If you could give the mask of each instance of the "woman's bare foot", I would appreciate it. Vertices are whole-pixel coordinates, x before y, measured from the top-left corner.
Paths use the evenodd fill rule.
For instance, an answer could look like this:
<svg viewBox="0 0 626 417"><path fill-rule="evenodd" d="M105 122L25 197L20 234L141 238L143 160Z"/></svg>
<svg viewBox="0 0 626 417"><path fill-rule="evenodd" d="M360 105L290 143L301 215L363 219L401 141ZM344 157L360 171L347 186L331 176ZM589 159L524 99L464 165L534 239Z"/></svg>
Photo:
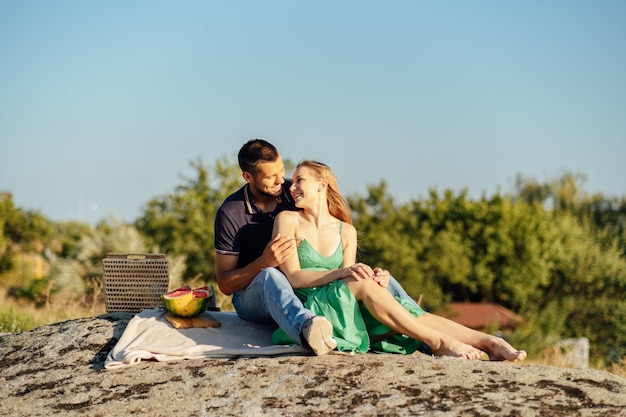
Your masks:
<svg viewBox="0 0 626 417"><path fill-rule="evenodd" d="M485 349L491 361L511 361L513 362L523 360L527 357L527 353L523 350L517 350L503 339L499 337L493 337L489 342Z"/></svg>
<svg viewBox="0 0 626 417"><path fill-rule="evenodd" d="M434 351L435 355L440 356L449 356L462 358L470 360L474 360L479 359L486 353L472 346L461 342L457 340L452 339L443 341L442 341L439 349Z"/></svg>

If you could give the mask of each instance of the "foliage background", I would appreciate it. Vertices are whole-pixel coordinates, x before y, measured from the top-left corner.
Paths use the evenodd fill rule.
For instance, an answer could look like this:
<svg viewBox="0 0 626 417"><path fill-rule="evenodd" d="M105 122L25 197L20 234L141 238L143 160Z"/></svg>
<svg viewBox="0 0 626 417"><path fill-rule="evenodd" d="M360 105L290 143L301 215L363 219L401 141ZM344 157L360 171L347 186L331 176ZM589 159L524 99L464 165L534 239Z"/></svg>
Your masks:
<svg viewBox="0 0 626 417"><path fill-rule="evenodd" d="M592 362L600 368L622 362L626 356L626 245L626 198L608 198L600 194L589 195L584 192L585 175L566 173L559 178L543 182L518 176L515 192L508 195L497 193L472 200L466 191L457 192L432 189L427 197L397 204L388 192L385 181L369 187L366 196L348 196L359 232L359 260L389 269L415 299L421 297L427 310L436 311L452 301L495 302L525 317L525 324L506 337L535 355L564 338L588 337L590 341ZM94 226L76 222L53 223L38 213L14 207L10 193L3 193L0 202L0 296L7 301L0 311L0 331L19 331L76 314L96 314L103 311L101 260L110 252L132 253L146 252L167 254L170 265L171 285L215 283L213 237L213 218L223 199L242 184L238 165L225 158L208 167L200 159L190 163L196 176L186 179L169 194L151 199L143 208L143 215L132 224L124 224L111 216ZM230 309L230 298L220 295L217 303L224 309ZM286 160L288 173L294 165Z"/></svg>

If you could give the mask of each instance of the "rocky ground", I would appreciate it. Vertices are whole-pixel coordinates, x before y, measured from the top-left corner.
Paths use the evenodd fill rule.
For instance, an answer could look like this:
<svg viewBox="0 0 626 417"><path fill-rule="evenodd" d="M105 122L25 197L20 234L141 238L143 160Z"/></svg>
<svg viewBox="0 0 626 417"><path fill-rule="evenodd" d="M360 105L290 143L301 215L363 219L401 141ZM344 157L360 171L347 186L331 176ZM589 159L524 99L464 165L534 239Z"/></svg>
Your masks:
<svg viewBox="0 0 626 417"><path fill-rule="evenodd" d="M174 362L147 362L121 369L105 370L103 366L107 354L117 342L132 314L116 313L48 325L28 332L0 336L0 416L48 416L54 414L69 416L304 416L552 416L626 416L626 379L603 371L429 357L423 354L409 355L362 355L292 356L193 360Z"/></svg>

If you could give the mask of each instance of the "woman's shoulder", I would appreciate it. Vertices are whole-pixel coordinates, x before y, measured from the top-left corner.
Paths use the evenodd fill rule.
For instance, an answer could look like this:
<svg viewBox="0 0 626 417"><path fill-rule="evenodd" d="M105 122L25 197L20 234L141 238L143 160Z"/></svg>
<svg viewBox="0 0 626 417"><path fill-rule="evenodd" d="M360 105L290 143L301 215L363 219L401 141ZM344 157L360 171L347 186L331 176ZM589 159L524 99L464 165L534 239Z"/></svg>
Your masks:
<svg viewBox="0 0 626 417"><path fill-rule="evenodd" d="M350 223L345 222L341 222L342 232L342 234L346 232L347 236L356 235L356 229L354 225Z"/></svg>
<svg viewBox="0 0 626 417"><path fill-rule="evenodd" d="M276 221L281 221L290 222L297 221L299 215L298 211L285 210L283 211L282 211L276 215Z"/></svg>

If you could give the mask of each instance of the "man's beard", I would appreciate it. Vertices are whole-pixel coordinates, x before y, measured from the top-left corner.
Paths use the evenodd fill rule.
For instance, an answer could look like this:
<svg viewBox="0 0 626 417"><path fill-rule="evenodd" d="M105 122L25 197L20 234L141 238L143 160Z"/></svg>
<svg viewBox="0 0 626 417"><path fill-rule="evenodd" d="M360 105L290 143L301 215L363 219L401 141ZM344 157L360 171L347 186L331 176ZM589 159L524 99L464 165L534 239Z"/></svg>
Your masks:
<svg viewBox="0 0 626 417"><path fill-rule="evenodd" d="M272 194L263 190L261 190L255 187L256 192L261 195L265 197L272 198L276 198L280 196L282 191L282 186L276 194Z"/></svg>

